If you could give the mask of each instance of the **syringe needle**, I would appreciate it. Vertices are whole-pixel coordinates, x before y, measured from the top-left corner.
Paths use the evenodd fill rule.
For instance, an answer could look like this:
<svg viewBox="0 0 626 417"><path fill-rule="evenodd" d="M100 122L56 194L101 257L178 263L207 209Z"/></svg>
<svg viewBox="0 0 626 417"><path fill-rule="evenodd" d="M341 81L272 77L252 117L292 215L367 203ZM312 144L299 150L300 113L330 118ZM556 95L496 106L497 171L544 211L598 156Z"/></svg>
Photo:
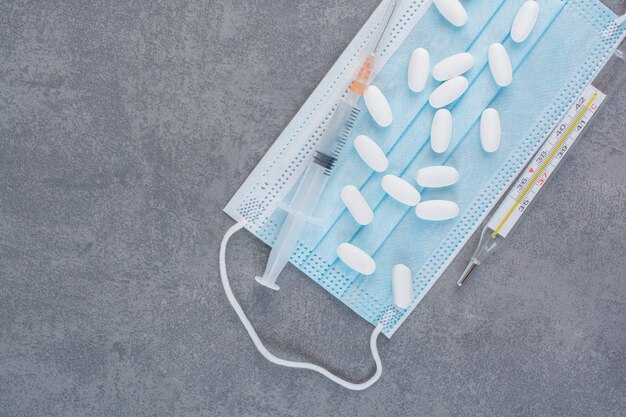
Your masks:
<svg viewBox="0 0 626 417"><path fill-rule="evenodd" d="M377 41L375 46L371 53L365 59L357 74L350 85L349 90L359 96L363 95L365 90L366 89L373 74L376 60L376 55L381 42L394 14L397 4L397 0L391 0L384 15L384 23L379 30Z"/></svg>
<svg viewBox="0 0 626 417"><path fill-rule="evenodd" d="M391 21L391 19L395 11L397 4L397 0L391 0L385 13L384 25L379 31L377 42L373 50L372 54L378 53L378 48L384 36Z"/></svg>

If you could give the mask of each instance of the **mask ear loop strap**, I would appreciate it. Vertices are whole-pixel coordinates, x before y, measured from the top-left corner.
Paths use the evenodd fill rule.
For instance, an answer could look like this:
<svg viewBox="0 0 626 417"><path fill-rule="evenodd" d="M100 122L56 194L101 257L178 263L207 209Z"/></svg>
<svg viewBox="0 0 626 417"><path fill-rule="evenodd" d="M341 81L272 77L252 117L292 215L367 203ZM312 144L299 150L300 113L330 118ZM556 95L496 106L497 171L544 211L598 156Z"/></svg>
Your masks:
<svg viewBox="0 0 626 417"><path fill-rule="evenodd" d="M383 322L379 323L374 329L370 338L370 347L373 359L376 365L376 370L373 376L366 381L361 383L353 383L345 380L337 376L324 368L311 363L285 360L274 355L265 347L242 308L236 299L231 289L226 270L226 261L225 254L228 241L232 235L241 229L246 225L247 221L243 220L228 229L221 243L219 258L220 273L223 286L228 300L246 329L249 335L259 352L269 361L275 364L291 368L306 369L317 372L336 383L348 389L357 391L366 389L375 383L380 377L382 373L382 365L376 344L377 339L383 328Z"/></svg>

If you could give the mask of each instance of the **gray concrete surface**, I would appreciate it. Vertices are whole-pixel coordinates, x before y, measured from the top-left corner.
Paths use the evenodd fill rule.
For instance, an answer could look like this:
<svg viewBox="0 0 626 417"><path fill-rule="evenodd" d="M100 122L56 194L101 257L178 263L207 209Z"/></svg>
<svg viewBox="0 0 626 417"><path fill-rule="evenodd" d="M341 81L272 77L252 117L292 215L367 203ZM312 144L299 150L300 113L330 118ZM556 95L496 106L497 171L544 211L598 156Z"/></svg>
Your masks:
<svg viewBox="0 0 626 417"><path fill-rule="evenodd" d="M380 341L385 370L379 383L363 393L349 392L312 373L282 369L265 361L256 350L227 302L219 282L217 261L220 238L233 221L220 211L377 4L376 0L136 1L52 2L1 1L0 8L0 416L467 416L471 415L626 416L626 156L624 151L626 96L624 89L602 114L500 253L500 258L483 266L461 290L453 285L471 252L464 250L392 340ZM263 266L269 250L245 232L234 237L229 259L235 291L271 349L291 358L316 360L348 377L365 378L373 369L366 343L371 327L293 268L286 270L281 293L269 294L250 280ZM626 1L609 2L616 12L626 12Z"/></svg>

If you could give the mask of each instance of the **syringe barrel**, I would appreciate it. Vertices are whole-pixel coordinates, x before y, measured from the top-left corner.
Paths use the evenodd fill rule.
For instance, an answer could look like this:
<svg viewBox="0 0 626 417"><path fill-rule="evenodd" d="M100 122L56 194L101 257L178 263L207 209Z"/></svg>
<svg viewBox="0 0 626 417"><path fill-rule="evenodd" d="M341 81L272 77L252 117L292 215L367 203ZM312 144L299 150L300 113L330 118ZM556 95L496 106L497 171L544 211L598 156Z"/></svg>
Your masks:
<svg viewBox="0 0 626 417"><path fill-rule="evenodd" d="M276 280L288 261L306 224L311 221L314 212L327 183L329 178L325 173L325 168L312 162L307 168L302 177L295 192L288 210L288 215L280 230L279 234L271 251L265 271L262 277L257 277L257 281L267 287L277 290Z"/></svg>
<svg viewBox="0 0 626 417"><path fill-rule="evenodd" d="M315 209L329 179L325 172L325 168L315 163L311 163L306 169L294 194L290 206L291 210L302 214L307 217L312 217Z"/></svg>
<svg viewBox="0 0 626 417"><path fill-rule="evenodd" d="M330 175L335 163L344 147L359 114L359 109L351 104L351 100L347 100L353 95L349 94L349 97L340 101L323 135L319 141L314 158L314 163L323 167L326 171L326 175Z"/></svg>
<svg viewBox="0 0 626 417"><path fill-rule="evenodd" d="M327 125L324 133L320 139L316 148L320 152L331 155L335 149L336 143L335 143L349 118L352 108L345 100L340 100L334 113Z"/></svg>

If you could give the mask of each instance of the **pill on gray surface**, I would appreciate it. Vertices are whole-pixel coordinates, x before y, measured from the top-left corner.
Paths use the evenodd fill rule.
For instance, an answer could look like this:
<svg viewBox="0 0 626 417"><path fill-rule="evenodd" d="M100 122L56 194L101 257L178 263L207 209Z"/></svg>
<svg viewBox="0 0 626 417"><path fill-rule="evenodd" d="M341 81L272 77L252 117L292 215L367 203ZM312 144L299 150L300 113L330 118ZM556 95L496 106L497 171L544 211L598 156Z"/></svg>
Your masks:
<svg viewBox="0 0 626 417"><path fill-rule="evenodd" d="M512 81L512 66L507 52L503 45L499 43L493 43L488 50L488 57L489 67L494 80L499 86L504 87L509 85Z"/></svg>
<svg viewBox="0 0 626 417"><path fill-rule="evenodd" d="M393 198L398 201L409 206L414 206L418 204L421 198L420 194L410 183L403 179L394 175L386 175L382 178L381 185L383 190Z"/></svg>
<svg viewBox="0 0 626 417"><path fill-rule="evenodd" d="M475 61L474 58L470 53L463 52L448 57L442 60L435 65L432 72L434 78L439 81L446 81L450 79L463 74L473 67Z"/></svg>
<svg viewBox="0 0 626 417"><path fill-rule="evenodd" d="M377 124L382 127L388 127L392 122L392 112L389 104L386 98L380 89L375 86L371 85L366 88L364 95L364 100L369 113Z"/></svg>
<svg viewBox="0 0 626 417"><path fill-rule="evenodd" d="M415 210L416 215L421 219L431 221L443 221L455 218L459 213L459 208L457 204L451 201L443 200L430 200L419 203Z"/></svg>
<svg viewBox="0 0 626 417"><path fill-rule="evenodd" d="M413 52L410 59L408 70L408 87L414 92L420 92L424 90L428 79L430 68L430 59L429 52L423 48L416 48Z"/></svg>
<svg viewBox="0 0 626 417"><path fill-rule="evenodd" d="M412 274L410 268L403 264L398 264L393 267L392 272L392 288L394 303L398 308L403 309L410 307L413 301L413 297Z"/></svg>
<svg viewBox="0 0 626 417"><path fill-rule="evenodd" d="M349 267L360 274L367 275L371 275L376 270L376 263L367 253L360 248L350 243L341 243L337 248L337 256Z"/></svg>
<svg viewBox="0 0 626 417"><path fill-rule="evenodd" d="M358 224L363 225L369 224L373 221L374 215L372 210L362 194L354 185L346 185L342 190L340 196L341 199L350 213Z"/></svg>
<svg viewBox="0 0 626 417"><path fill-rule="evenodd" d="M451 186L458 182L459 178L459 172L454 167L446 166L432 166L417 170L416 179L417 183L422 187L429 188L437 188Z"/></svg>
<svg viewBox="0 0 626 417"><path fill-rule="evenodd" d="M435 114L431 126L431 136L430 138L432 150L437 153L444 153L447 149L449 145L452 133L452 114L446 109L440 109Z"/></svg>
<svg viewBox="0 0 626 417"><path fill-rule="evenodd" d="M464 25L467 21L468 17L467 13L465 9L459 0L433 0L434 4L437 9L445 19L455 26L460 27Z"/></svg>
<svg viewBox="0 0 626 417"><path fill-rule="evenodd" d="M445 82L436 88L430 95L429 100L430 105L435 108L440 108L446 106L461 97L468 87L469 83L465 77L461 76L457 76Z"/></svg>
<svg viewBox="0 0 626 417"><path fill-rule="evenodd" d="M384 172L388 167L388 160L385 154L382 150L376 143L376 142L366 135L360 135L355 138L354 143L357 153L365 163L367 165L376 172Z"/></svg>
<svg viewBox="0 0 626 417"><path fill-rule="evenodd" d="M480 122L480 137L483 150L490 153L496 151L499 147L501 139L501 124L499 114L494 108L488 108L483 111Z"/></svg>
<svg viewBox="0 0 626 417"><path fill-rule="evenodd" d="M528 0L521 6L516 15L513 22L511 32L511 39L515 42L520 43L525 41L532 31L536 23L540 7L536 0Z"/></svg>

